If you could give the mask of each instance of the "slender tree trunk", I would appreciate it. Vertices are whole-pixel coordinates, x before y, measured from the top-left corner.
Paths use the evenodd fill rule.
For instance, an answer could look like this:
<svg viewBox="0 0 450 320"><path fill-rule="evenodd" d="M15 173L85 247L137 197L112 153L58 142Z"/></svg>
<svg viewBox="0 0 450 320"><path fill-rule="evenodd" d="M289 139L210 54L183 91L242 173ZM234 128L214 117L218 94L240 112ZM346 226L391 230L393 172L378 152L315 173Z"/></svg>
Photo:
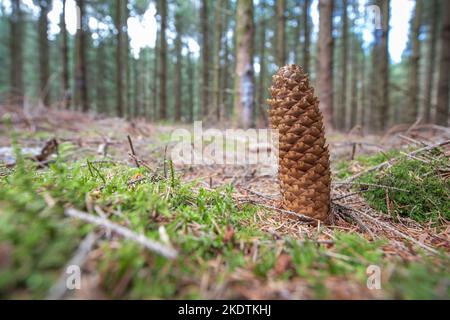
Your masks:
<svg viewBox="0 0 450 320"><path fill-rule="evenodd" d="M152 116L153 120L157 120L158 118L158 111L159 111L158 107L159 87L158 89L159 70L158 66L159 64L159 60L160 38L160 27L157 32L157 36L155 46L153 53L154 54L153 59L153 66L152 89ZM157 11L159 12L160 1L156 1Z"/></svg>
<svg viewBox="0 0 450 320"><path fill-rule="evenodd" d="M369 99L370 103L370 106L368 110L368 128L370 132L377 130L377 125L380 113L380 93L381 81L379 68L381 56L381 31L375 28L374 33L374 42L371 54L371 75L369 83L369 89L370 95ZM381 4L378 0L377 5ZM385 19L382 17L383 21Z"/></svg>
<svg viewBox="0 0 450 320"><path fill-rule="evenodd" d="M175 121L180 121L181 119L182 90L182 42L181 38L182 34L181 18L181 9L178 7L175 16L176 39L175 40L176 61L175 78Z"/></svg>
<svg viewBox="0 0 450 320"><path fill-rule="evenodd" d="M441 44L440 53L439 72L436 117L436 124L444 126L448 126L449 110L449 94L450 86L449 88L450 72L450 1L443 1L441 36Z"/></svg>
<svg viewBox="0 0 450 320"><path fill-rule="evenodd" d="M159 73L159 78L160 82L159 88L160 92L159 119L167 119L167 43L166 39L167 19L167 1L160 1L161 22L160 37L160 42Z"/></svg>
<svg viewBox="0 0 450 320"><path fill-rule="evenodd" d="M105 47L105 43L99 42L97 50L97 60L98 80L96 81L97 89L96 87L97 95L97 100L98 112L105 114L109 113L109 109L106 95L105 84L106 73L105 70L106 68L105 64L106 60Z"/></svg>
<svg viewBox="0 0 450 320"><path fill-rule="evenodd" d="M276 41L276 62L278 67L284 66L286 62L286 36L285 29L286 19L285 15L286 7L286 0L277 0L276 3L277 26Z"/></svg>
<svg viewBox="0 0 450 320"><path fill-rule="evenodd" d="M343 0L342 31L342 43L341 70L341 79L340 98L340 102L336 111L336 127L338 130L342 130L345 128L345 124L347 117L347 75L348 53L348 15L347 8L348 4L347 0Z"/></svg>
<svg viewBox="0 0 450 320"><path fill-rule="evenodd" d="M23 13L20 0L12 0L11 3L12 11L10 19L10 54L11 72L10 76L11 88L11 93L18 105L22 106L23 104L24 87L23 82L23 51L22 47L23 41L23 23L24 25Z"/></svg>
<svg viewBox="0 0 450 320"><path fill-rule="evenodd" d="M439 13L439 4L438 0L432 0L432 8L430 22L431 26L429 34L429 44L428 57L427 59L428 63L426 84L424 93L423 120L426 123L430 123L431 119L432 101L432 96L434 79L436 60L437 49L436 51L437 44L438 19Z"/></svg>
<svg viewBox="0 0 450 320"><path fill-rule="evenodd" d="M304 61L302 61L303 48L304 44L302 40L301 42L301 37L303 25L303 16L305 15L304 11L297 15L296 14L292 12L292 16L293 15L296 22L296 26L294 30L293 48L294 58L294 63L299 64ZM296 7L300 7L300 1L296 1L295 5ZM302 9L303 11L303 6Z"/></svg>
<svg viewBox="0 0 450 320"><path fill-rule="evenodd" d="M135 114L135 118L139 118L143 116L143 112L142 101L143 103L142 94L143 94L142 87L142 77L143 75L139 73L139 69L140 69L139 65L141 61L140 59L134 59L133 57L133 64L134 84L135 90L134 94Z"/></svg>
<svg viewBox="0 0 450 320"><path fill-rule="evenodd" d="M157 41L154 52L154 61L153 59L154 64L153 69L154 75L152 80L153 86L152 94L153 98L153 120L157 120L158 118L158 114L159 110L158 106L159 96L159 88L158 84L159 74L158 60L159 54L159 44Z"/></svg>
<svg viewBox="0 0 450 320"><path fill-rule="evenodd" d="M48 33L48 14L51 6L49 0L40 0L39 3L40 12L38 24L39 26L39 62L40 72L39 76L40 82L40 96L45 107L50 107L49 72L49 45L47 31Z"/></svg>
<svg viewBox="0 0 450 320"><path fill-rule="evenodd" d="M236 67L234 111L235 123L240 127L246 128L250 127L252 120L252 115L254 108L254 83L253 60L253 46L254 36L253 13L253 4L252 0L239 0L237 6L236 29Z"/></svg>
<svg viewBox="0 0 450 320"><path fill-rule="evenodd" d="M347 126L348 129L352 129L356 124L357 119L358 95L358 91L357 84L358 86L359 66L359 61L358 54L360 53L358 39L356 35L353 35L352 40L353 38L352 60L351 67L352 65L351 74L351 83L350 106L350 113L349 122Z"/></svg>
<svg viewBox="0 0 450 320"><path fill-rule="evenodd" d="M202 58L202 87L201 94L202 98L201 109L201 113L204 118L208 117L209 97L209 44L208 33L209 35L208 26L208 11L207 0L202 0L201 10L200 14L201 24L202 44L201 48Z"/></svg>
<svg viewBox="0 0 450 320"><path fill-rule="evenodd" d="M124 50L123 55L123 59L125 70L125 80L123 85L124 99L124 112L127 118L131 119L135 111L132 105L133 98L132 95L132 87L131 83L132 75L133 60L130 54L130 38L129 38L127 22L129 15L128 0L122 0L123 5L122 9L124 13L122 21L123 37L122 36L123 44L122 49Z"/></svg>
<svg viewBox="0 0 450 320"><path fill-rule="evenodd" d="M213 51L214 55L213 82L213 95L214 99L213 103L216 113L216 118L218 122L221 118L221 96L222 90L220 81L221 77L221 66L220 61L221 53L222 31L222 0L217 0L216 4L215 17L215 32L214 47Z"/></svg>
<svg viewBox="0 0 450 320"><path fill-rule="evenodd" d="M332 29L333 7L333 0L319 0L319 27L318 50L318 69L317 73L318 93L320 104L324 117L324 122L328 127L332 127L333 103L333 42Z"/></svg>
<svg viewBox="0 0 450 320"><path fill-rule="evenodd" d="M77 95L81 104L81 110L85 112L89 111L88 89L87 82L87 47L86 31L88 27L86 18L85 13L85 0L77 0L77 5L79 9L80 18L81 27L77 30L78 46L77 45L78 53L78 62L76 70L76 85Z"/></svg>
<svg viewBox="0 0 450 320"><path fill-rule="evenodd" d="M418 110L419 106L418 102L419 86L419 78L420 56L420 44L419 39L421 22L422 0L415 0L415 8L411 27L411 32L412 54L410 58L409 91L409 101L405 115L406 117L405 122L410 123L414 123L418 115Z"/></svg>
<svg viewBox="0 0 450 320"><path fill-rule="evenodd" d="M371 127L371 131L379 132L385 129L389 123L389 93L388 89L389 83L389 54L388 50L389 22L389 0L378 0L377 5L381 8L382 26L382 30L375 29L374 34L374 46L372 54L372 59L371 108L370 123Z"/></svg>
<svg viewBox="0 0 450 320"><path fill-rule="evenodd" d="M365 53L363 49L361 49L361 68L359 88L360 96L360 100L358 110L359 118L358 123L361 127L362 131L364 129L366 121L366 105L367 107L366 98L366 58Z"/></svg>
<svg viewBox="0 0 450 320"><path fill-rule="evenodd" d="M69 80L69 67L68 44L68 35L67 28L65 20L66 12L66 0L63 0L63 11L61 19L62 46L61 49L63 68L62 72L63 94L63 104L64 108L69 109L71 104L71 96Z"/></svg>
<svg viewBox="0 0 450 320"><path fill-rule="evenodd" d="M377 122L377 126L379 130L383 130L387 127L388 123L389 109L389 57L388 44L389 38L390 0L383 0L381 4L382 17L382 29L381 48L381 52L380 56L381 60L380 65L381 80L380 82L381 86L380 105L380 116Z"/></svg>
<svg viewBox="0 0 450 320"><path fill-rule="evenodd" d="M258 100L258 109L260 113L266 127L268 124L268 119L267 112L264 107L266 99L267 88L265 84L266 72L266 21L266 0L260 0L261 9L260 34L260 70L259 77Z"/></svg>
<svg viewBox="0 0 450 320"><path fill-rule="evenodd" d="M360 69L362 68L360 59L361 53L364 54L364 53L361 47L360 36L358 33L356 22L359 17L359 3L356 1L352 1L352 8L354 15L352 22L352 28L351 39L352 43L351 56L351 81L350 104L350 116L347 125L347 129L353 129L357 125L358 121L358 100L359 96L358 83L362 83L363 79L361 75ZM361 61L363 58L361 56Z"/></svg>
<svg viewBox="0 0 450 320"><path fill-rule="evenodd" d="M224 89L222 97L222 104L224 107L224 112L223 116L227 119L232 112L233 106L233 102L231 98L233 94L228 91L231 87L233 82L233 77L234 69L229 57L230 53L230 48L229 41L227 36L227 31L229 30L230 18L232 14L230 8L230 2L226 0L223 7L226 13L224 17L224 22L223 24L225 32L225 36L223 37L223 41L222 48L223 46L224 55L222 69L222 82Z"/></svg>
<svg viewBox="0 0 450 320"><path fill-rule="evenodd" d="M123 39L122 4L122 0L116 0L116 27L117 31L116 48L116 86L117 94L116 107L117 117L124 117L124 93L123 91L124 87L123 80L124 76L123 71L123 66L122 51Z"/></svg>
<svg viewBox="0 0 450 320"><path fill-rule="evenodd" d="M310 30L309 26L310 2L309 0L304 0L304 4L303 11L304 11L303 18L304 43L303 50L303 68L305 72L310 73L309 67L310 63Z"/></svg>
<svg viewBox="0 0 450 320"><path fill-rule="evenodd" d="M188 81L188 102L189 122L193 124L194 118L194 81ZM187 55L188 63L188 75L189 79L195 79L194 62L191 56L191 53L188 47L188 57Z"/></svg>
<svg viewBox="0 0 450 320"><path fill-rule="evenodd" d="M144 73L142 81L142 96L143 100L142 104L143 108L143 115L146 120L150 119L149 111L150 107L149 97L148 93L149 93L148 87L149 89L149 77L151 73L150 66L150 58L149 51L150 50L146 49L143 53L143 58L142 69L140 70L145 70Z"/></svg>

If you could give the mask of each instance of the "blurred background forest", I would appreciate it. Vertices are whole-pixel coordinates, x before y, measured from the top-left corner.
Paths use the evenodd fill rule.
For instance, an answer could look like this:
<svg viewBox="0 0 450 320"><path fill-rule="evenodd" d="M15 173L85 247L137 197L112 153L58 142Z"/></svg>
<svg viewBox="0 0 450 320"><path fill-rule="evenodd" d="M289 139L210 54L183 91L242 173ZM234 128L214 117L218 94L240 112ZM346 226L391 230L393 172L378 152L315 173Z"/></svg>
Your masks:
<svg viewBox="0 0 450 320"><path fill-rule="evenodd" d="M33 109L37 105L51 108L70 109L129 118L145 118L152 121L164 120L188 123L198 119L214 123L234 123L243 127L267 125L266 102L272 74L285 63L299 63L309 74L321 102L321 107L329 127L342 132L357 128L365 132L380 132L398 124L411 124L418 122L447 126L449 113L450 35L450 1L442 0L335 0L240 0L236 1L214 0L106 0L102 1L68 0L1 0L0 9L0 97L1 102ZM408 20L398 36L392 34L394 29L403 26L393 22L398 16ZM397 58L392 56L392 48L402 48Z"/></svg>

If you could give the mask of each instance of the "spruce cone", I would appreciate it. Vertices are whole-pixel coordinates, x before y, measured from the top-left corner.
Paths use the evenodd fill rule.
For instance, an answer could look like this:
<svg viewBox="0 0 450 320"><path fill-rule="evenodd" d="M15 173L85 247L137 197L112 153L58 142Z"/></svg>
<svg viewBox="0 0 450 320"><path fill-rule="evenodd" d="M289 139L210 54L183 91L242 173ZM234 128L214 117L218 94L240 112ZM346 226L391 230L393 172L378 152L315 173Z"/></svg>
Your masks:
<svg viewBox="0 0 450 320"><path fill-rule="evenodd" d="M325 144L325 139L322 115L320 111L318 98L314 94L314 90L309 84L308 75L298 65L288 65L280 68L273 78L273 83L270 89L272 99L267 100L270 105L269 116L272 129L279 129L279 176L284 206L289 210L324 221L329 221L330 203L330 173L328 148Z"/></svg>

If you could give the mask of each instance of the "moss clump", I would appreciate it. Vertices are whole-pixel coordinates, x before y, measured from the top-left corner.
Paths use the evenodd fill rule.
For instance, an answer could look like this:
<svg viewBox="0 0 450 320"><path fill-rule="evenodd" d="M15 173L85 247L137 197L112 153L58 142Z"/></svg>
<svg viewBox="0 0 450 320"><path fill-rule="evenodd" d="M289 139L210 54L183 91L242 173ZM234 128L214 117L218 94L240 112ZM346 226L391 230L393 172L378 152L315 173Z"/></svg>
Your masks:
<svg viewBox="0 0 450 320"><path fill-rule="evenodd" d="M368 203L376 209L386 213L390 212L394 216L408 217L420 222L430 222L437 224L444 219L449 221L450 217L450 200L449 183L440 174L440 168L448 167L449 163L448 159L442 159L427 163L421 161L404 158L392 165L389 169L368 174L360 178L358 182L378 184L396 189L375 188L364 193L364 196ZM387 197L390 203L389 211L387 205ZM403 189L403 191L397 189Z"/></svg>

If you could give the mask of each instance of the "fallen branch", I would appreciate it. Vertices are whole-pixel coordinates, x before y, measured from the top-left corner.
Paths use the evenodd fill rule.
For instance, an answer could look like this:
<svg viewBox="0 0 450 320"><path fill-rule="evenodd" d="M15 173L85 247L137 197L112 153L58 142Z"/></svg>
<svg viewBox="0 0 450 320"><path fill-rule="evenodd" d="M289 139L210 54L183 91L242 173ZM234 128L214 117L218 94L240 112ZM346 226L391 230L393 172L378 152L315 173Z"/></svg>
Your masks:
<svg viewBox="0 0 450 320"><path fill-rule="evenodd" d="M140 167L139 161L136 160L136 155L135 151L130 135L127 135L127 137L129 144L131 152L132 156L133 155L135 162L135 163L138 168Z"/></svg>
<svg viewBox="0 0 450 320"><path fill-rule="evenodd" d="M394 190L398 191L409 192L411 191L404 189L390 186L378 184L370 183L365 183L347 182L332 182L332 185L350 185L354 186L371 187L386 189Z"/></svg>
<svg viewBox="0 0 450 320"><path fill-rule="evenodd" d="M136 233L122 226L112 222L106 219L91 215L81 211L71 208L65 209L65 215L82 220L98 226L102 226L122 236L127 239L131 240L154 252L163 256L170 259L174 259L177 255L177 251L175 249L152 240L146 237L145 235Z"/></svg>

